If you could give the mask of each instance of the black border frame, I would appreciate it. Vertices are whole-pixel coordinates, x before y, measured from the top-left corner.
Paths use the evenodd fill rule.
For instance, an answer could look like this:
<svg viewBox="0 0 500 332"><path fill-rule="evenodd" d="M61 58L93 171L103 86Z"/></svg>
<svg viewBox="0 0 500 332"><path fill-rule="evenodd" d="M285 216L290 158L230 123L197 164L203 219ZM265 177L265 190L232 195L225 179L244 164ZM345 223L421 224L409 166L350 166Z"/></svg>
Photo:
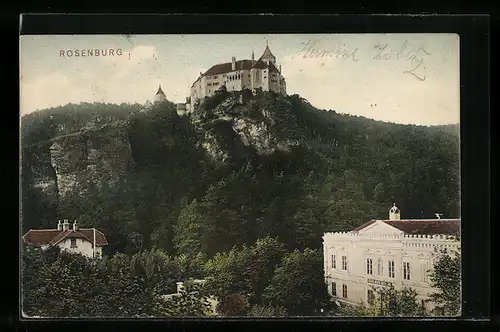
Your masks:
<svg viewBox="0 0 500 332"><path fill-rule="evenodd" d="M44 14L40 15L23 15L20 34L143 34L238 33L411 33L456 33L460 35L461 129L461 154L462 218L464 222L462 232L463 268L463 314L467 318L433 319L370 319L280 318L260 320L250 319L214 319L126 320L107 320L102 322L93 320L20 320L19 299L18 293L9 321L19 329L53 329L60 326L65 330L90 325L94 327L142 330L150 327L189 329L200 328L204 330L225 326L239 329L244 328L255 330L265 326L276 329L307 329L314 328L350 330L381 329L391 328L420 329L432 326L439 330L448 329L482 330L490 328L490 242L490 176L489 39L490 21L487 15L334 15L325 14L319 15L237 15L229 14L209 15L101 14L83 15Z"/></svg>

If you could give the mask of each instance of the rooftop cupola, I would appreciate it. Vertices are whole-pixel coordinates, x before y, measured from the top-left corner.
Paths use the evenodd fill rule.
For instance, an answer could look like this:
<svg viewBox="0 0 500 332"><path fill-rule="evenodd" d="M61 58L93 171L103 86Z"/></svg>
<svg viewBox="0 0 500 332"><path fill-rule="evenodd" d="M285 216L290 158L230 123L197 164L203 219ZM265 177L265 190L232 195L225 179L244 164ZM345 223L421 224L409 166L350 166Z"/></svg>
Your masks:
<svg viewBox="0 0 500 332"><path fill-rule="evenodd" d="M400 212L399 208L396 207L395 202L389 211L389 220L400 220Z"/></svg>
<svg viewBox="0 0 500 332"><path fill-rule="evenodd" d="M155 96L155 101L162 101L166 100L166 96L162 89L161 90L161 85L159 85L159 88Z"/></svg>

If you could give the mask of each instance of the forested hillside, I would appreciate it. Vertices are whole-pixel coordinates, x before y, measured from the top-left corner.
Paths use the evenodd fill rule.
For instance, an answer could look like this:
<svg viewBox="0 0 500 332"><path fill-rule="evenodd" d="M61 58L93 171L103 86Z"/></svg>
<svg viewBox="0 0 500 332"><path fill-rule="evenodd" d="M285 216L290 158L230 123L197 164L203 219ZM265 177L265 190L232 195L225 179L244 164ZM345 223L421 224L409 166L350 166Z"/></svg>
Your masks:
<svg viewBox="0 0 500 332"><path fill-rule="evenodd" d="M349 230L371 219L385 218L394 201L401 210L403 218L434 218L436 212L450 218L459 216L459 141L457 125L432 127L392 124L317 109L297 95L282 96L271 93L230 93L222 91L199 105L191 115L183 117L177 115L174 104L167 102L156 104L143 113L140 105L81 104L64 106L33 113L22 117L22 220L23 232L33 228L55 228L58 219L78 220L82 227L97 227L108 236L107 254L118 252L130 254L155 247L174 255L195 255L202 253L208 257L247 245L267 236L280 239L287 251L322 248L321 237L325 231Z"/></svg>

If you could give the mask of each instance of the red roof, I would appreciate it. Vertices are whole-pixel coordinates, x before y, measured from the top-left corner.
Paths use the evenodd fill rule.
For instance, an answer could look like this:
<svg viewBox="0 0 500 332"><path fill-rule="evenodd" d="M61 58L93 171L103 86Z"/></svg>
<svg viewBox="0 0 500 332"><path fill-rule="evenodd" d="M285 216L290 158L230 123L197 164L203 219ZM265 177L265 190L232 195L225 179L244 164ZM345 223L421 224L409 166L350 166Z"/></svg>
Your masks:
<svg viewBox="0 0 500 332"><path fill-rule="evenodd" d="M78 229L77 231L71 230L64 231L60 231L56 229L36 230L30 230L23 236L23 240L27 243L32 244L44 245L49 244L53 245L57 243L66 238L81 238L93 243L93 228L86 229ZM108 244L106 237L103 233L96 229L96 245L103 246Z"/></svg>
<svg viewBox="0 0 500 332"><path fill-rule="evenodd" d="M461 221L460 219L415 219L411 220L380 220L383 222L402 231L406 234L431 235L437 234L448 235L455 235L459 233ZM352 232L357 232L376 222L378 220L372 220L352 230Z"/></svg>

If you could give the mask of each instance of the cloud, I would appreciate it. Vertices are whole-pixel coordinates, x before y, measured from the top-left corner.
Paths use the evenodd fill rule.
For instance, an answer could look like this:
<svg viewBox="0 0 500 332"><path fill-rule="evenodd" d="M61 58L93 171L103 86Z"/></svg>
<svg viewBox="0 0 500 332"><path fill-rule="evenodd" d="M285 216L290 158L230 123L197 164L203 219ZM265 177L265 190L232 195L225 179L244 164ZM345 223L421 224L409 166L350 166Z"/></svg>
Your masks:
<svg viewBox="0 0 500 332"><path fill-rule="evenodd" d="M53 73L35 78L30 82L21 81L20 94L20 108L21 114L29 113L37 110L69 103L78 103L82 100L82 96L88 95L88 91L84 88L78 86L77 82L77 78L71 78L59 72L53 72Z"/></svg>

